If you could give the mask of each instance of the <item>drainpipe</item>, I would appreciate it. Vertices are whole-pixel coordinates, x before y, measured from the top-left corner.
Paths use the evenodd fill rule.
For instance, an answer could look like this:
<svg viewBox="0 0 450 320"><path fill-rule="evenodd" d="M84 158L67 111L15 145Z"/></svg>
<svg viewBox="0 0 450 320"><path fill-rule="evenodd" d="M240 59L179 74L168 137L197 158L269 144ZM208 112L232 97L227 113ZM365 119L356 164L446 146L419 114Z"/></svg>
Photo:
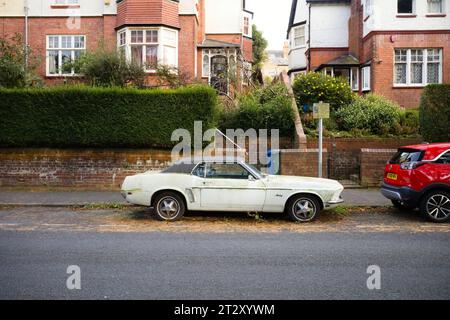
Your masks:
<svg viewBox="0 0 450 320"><path fill-rule="evenodd" d="M25 70L25 74L27 74L28 64L28 54L29 50L28 45L28 15L29 13L28 0L24 0L24 5L25 23L25 28L24 32L25 36L25 42L24 46L25 52L25 67L24 65Z"/></svg>
<svg viewBox="0 0 450 320"><path fill-rule="evenodd" d="M311 4L308 4L308 70L306 71L310 72L311 70L311 32Z"/></svg>

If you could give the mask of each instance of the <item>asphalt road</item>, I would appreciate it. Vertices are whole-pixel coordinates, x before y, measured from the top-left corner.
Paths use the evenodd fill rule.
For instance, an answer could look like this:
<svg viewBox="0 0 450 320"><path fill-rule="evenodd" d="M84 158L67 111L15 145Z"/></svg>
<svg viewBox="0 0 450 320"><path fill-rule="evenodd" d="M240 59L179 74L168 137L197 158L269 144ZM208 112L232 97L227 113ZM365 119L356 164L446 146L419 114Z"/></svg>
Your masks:
<svg viewBox="0 0 450 320"><path fill-rule="evenodd" d="M361 233L242 233L213 234L203 233L130 233L11 231L2 230L0 234L0 299L54 299L230 299L450 299L450 233L401 233L397 232ZM67 290L66 285L66 270L69 265L78 265L81 269L81 290ZM366 270L369 265L378 265L381 269L381 290L368 290L366 285L367 275Z"/></svg>

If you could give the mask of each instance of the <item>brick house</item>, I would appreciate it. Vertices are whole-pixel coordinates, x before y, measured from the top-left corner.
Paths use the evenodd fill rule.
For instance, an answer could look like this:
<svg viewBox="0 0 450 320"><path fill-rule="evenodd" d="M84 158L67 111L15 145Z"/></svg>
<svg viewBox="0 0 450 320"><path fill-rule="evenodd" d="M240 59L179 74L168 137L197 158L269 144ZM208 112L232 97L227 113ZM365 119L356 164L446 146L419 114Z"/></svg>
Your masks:
<svg viewBox="0 0 450 320"><path fill-rule="evenodd" d="M43 59L38 71L47 84L60 83L66 79L79 77L73 71L64 70L61 66L66 62L76 60L83 52L96 49L100 44L123 51L127 59L142 65L148 74L147 85L155 84L155 71L151 66L157 62L175 67L192 81L199 80L218 86L225 86L227 91L229 82L218 84L217 79L225 72L233 70L238 80L242 73L235 67L237 61L242 62L238 65L249 66L252 62L252 23L253 13L245 9L245 0L56 0L4 0L0 5L0 37L8 37L17 33L24 34L24 41ZM239 87L245 84L239 81Z"/></svg>
<svg viewBox="0 0 450 320"><path fill-rule="evenodd" d="M287 36L290 42L289 73L292 79L296 74L311 71L317 71L347 79L353 90L361 94L369 92L383 95L405 107L418 107L423 87L431 83L450 83L450 0L337 0L333 1L315 0L293 0Z"/></svg>

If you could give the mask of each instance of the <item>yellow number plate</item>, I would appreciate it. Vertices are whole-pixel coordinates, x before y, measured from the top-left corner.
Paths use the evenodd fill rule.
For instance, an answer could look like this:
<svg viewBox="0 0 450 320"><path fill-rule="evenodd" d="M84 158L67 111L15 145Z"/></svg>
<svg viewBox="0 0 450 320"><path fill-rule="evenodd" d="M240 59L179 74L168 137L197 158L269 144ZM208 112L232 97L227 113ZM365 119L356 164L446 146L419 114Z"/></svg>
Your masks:
<svg viewBox="0 0 450 320"><path fill-rule="evenodd" d="M398 178L397 174L389 173L388 172L387 177L388 179L393 180L397 180Z"/></svg>

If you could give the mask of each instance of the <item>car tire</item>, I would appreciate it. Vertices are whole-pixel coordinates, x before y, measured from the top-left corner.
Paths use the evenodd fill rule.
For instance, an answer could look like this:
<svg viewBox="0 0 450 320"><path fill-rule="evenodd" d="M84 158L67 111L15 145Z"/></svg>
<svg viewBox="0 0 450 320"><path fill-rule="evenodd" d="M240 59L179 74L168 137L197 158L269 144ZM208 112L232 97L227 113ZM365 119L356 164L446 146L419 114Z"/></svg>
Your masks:
<svg viewBox="0 0 450 320"><path fill-rule="evenodd" d="M314 196L306 195L299 195L295 196L289 200L286 206L286 211L291 220L297 222L309 222L313 221L316 217L321 208L318 200Z"/></svg>
<svg viewBox="0 0 450 320"><path fill-rule="evenodd" d="M406 203L396 200L391 200L392 203L395 208L401 211L411 211L415 209L416 207L416 206Z"/></svg>
<svg viewBox="0 0 450 320"><path fill-rule="evenodd" d="M184 200L177 193L171 192L163 192L157 196L154 202L154 207L157 219L163 221L173 222L181 219L184 215L186 210L186 206Z"/></svg>
<svg viewBox="0 0 450 320"><path fill-rule="evenodd" d="M450 193L446 191L440 190L436 190L428 193L422 198L420 206L420 210L423 215L429 220L433 222L440 223L448 221L450 217Z"/></svg>

